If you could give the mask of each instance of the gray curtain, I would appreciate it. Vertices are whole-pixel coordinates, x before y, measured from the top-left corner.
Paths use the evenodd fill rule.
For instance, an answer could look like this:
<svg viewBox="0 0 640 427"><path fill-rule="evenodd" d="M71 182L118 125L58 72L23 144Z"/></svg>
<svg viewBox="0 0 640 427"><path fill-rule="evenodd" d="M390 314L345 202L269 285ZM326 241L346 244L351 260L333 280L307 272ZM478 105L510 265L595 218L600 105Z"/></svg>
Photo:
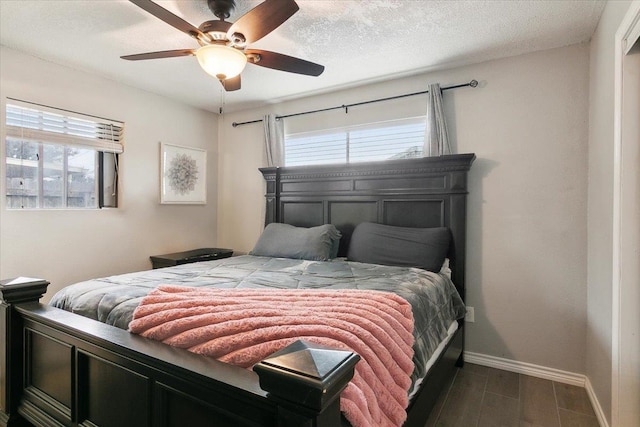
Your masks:
<svg viewBox="0 0 640 427"><path fill-rule="evenodd" d="M442 95L442 91L439 84L429 84L429 89L427 107L426 132L423 153L424 157L431 156L439 156L447 154L452 154L449 140L444 111Z"/></svg>
<svg viewBox="0 0 640 427"><path fill-rule="evenodd" d="M282 119L276 120L276 114L268 114L263 117L264 137L265 147L267 162L267 166L274 167L284 166L284 125Z"/></svg>

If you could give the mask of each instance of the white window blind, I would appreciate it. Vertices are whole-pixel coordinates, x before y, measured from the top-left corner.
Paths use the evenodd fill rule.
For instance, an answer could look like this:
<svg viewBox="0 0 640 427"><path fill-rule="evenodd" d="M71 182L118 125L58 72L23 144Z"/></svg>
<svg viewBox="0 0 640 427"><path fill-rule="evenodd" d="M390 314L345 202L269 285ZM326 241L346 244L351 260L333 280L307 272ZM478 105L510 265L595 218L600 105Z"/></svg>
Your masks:
<svg viewBox="0 0 640 427"><path fill-rule="evenodd" d="M124 129L123 123L77 114L69 115L68 113L40 106L32 107L28 104L11 101L12 103L6 105L6 137L18 138L23 141L36 142L46 141L51 143L75 146L79 148L88 148L98 151L113 153L123 153L123 147L122 142Z"/></svg>
<svg viewBox="0 0 640 427"><path fill-rule="evenodd" d="M355 126L345 128L287 135L285 139L285 166L291 166L363 162L418 157L422 156L425 134L425 126L426 122L424 117L413 118Z"/></svg>

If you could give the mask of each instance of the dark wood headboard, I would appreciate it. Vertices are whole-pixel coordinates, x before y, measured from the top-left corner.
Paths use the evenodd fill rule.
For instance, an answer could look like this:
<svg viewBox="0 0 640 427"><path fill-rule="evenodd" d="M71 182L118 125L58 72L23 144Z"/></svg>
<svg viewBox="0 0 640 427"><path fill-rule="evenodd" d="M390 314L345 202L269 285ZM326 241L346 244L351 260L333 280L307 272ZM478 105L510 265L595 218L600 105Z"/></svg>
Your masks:
<svg viewBox="0 0 640 427"><path fill-rule="evenodd" d="M449 227L453 240L449 254L453 280L464 299L464 274L465 262L467 174L475 158L475 154L461 154L446 156L341 165L260 168L266 182L266 214L265 223L277 222L307 227L330 223L335 225L342 233L339 256L346 256L351 235L356 225L362 222L372 222L405 227Z"/></svg>

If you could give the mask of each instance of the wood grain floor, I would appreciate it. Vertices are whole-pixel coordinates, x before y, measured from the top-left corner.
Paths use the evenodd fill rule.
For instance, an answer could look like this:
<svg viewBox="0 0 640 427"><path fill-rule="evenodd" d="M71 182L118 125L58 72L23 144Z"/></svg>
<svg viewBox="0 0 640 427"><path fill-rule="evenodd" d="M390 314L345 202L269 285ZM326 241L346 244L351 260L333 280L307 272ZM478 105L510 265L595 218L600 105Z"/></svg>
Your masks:
<svg viewBox="0 0 640 427"><path fill-rule="evenodd" d="M584 388L472 364L466 363L463 369L459 369L452 383L441 395L425 427L443 426L471 427L599 427L594 411Z"/></svg>

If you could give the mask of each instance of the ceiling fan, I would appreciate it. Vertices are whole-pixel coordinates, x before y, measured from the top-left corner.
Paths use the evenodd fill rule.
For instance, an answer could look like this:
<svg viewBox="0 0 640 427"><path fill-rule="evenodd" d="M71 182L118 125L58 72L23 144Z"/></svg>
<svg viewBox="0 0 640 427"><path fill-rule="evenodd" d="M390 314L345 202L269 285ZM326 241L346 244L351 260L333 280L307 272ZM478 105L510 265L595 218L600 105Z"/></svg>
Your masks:
<svg viewBox="0 0 640 427"><path fill-rule="evenodd" d="M264 67L303 75L318 76L324 71L324 66L301 59L270 51L255 49L247 49L248 45L264 37L278 27L300 9L294 0L266 0L242 16L234 23L226 22L235 6L235 0L207 0L208 7L218 19L207 21L196 27L150 0L129 0L134 4L161 20L192 37L200 44L200 48L162 51L122 56L126 60L142 60L196 55L202 68L220 81L227 92L241 89L241 80L240 75L247 62Z"/></svg>

